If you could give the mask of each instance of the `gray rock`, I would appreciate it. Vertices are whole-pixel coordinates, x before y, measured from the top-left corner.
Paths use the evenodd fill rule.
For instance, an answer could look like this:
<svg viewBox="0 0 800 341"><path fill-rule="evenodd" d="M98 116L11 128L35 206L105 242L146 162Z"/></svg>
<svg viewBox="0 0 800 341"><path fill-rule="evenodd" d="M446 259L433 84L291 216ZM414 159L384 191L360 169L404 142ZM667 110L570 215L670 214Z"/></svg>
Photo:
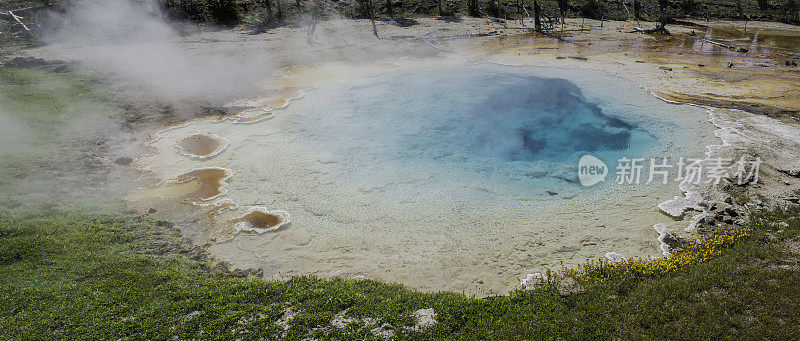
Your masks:
<svg viewBox="0 0 800 341"><path fill-rule="evenodd" d="M416 330L426 329L431 327L437 324L436 318L437 316L433 308L429 308L427 309L419 309L413 313L417 321L415 325Z"/></svg>

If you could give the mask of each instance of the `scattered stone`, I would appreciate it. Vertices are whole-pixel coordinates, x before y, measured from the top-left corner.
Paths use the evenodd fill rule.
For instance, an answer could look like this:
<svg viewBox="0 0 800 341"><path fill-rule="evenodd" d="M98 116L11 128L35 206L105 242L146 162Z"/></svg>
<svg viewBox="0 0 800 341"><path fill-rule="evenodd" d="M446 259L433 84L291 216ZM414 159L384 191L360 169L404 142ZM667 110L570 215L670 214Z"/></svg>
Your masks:
<svg viewBox="0 0 800 341"><path fill-rule="evenodd" d="M642 60L636 60L635 63L646 63L646 61Z"/></svg>
<svg viewBox="0 0 800 341"><path fill-rule="evenodd" d="M670 200L660 203L658 206L663 212L675 218L683 216L684 212L691 209L701 211L704 209L699 205L703 200L699 193L693 192L687 192L683 197L677 196Z"/></svg>
<svg viewBox="0 0 800 341"><path fill-rule="evenodd" d="M546 191L547 194L551 196L554 196L558 194L557 192L550 190Z"/></svg>
<svg viewBox="0 0 800 341"><path fill-rule="evenodd" d="M614 252L608 252L605 254L605 258L609 260L611 262L617 262L625 260L625 257L622 255L618 253Z"/></svg>
<svg viewBox="0 0 800 341"><path fill-rule="evenodd" d="M539 273L533 273L527 275L521 282L522 287L526 290L531 290L539 286L547 284L548 280L546 275Z"/></svg>
<svg viewBox="0 0 800 341"><path fill-rule="evenodd" d="M728 61L728 63L727 67L730 68L733 66L733 62L732 61Z"/></svg>
<svg viewBox="0 0 800 341"><path fill-rule="evenodd" d="M588 58L580 56L569 56L569 58L577 60L581 60L584 61L588 60Z"/></svg>
<svg viewBox="0 0 800 341"><path fill-rule="evenodd" d="M566 59L566 57L562 56L556 56L556 59Z"/></svg>
<svg viewBox="0 0 800 341"><path fill-rule="evenodd" d="M174 224L168 221L160 220L158 221L156 221L156 226L163 227L170 227L170 228L174 226Z"/></svg>
<svg viewBox="0 0 800 341"><path fill-rule="evenodd" d="M705 67L705 65L703 64L697 64L698 67Z"/></svg>
<svg viewBox="0 0 800 341"><path fill-rule="evenodd" d="M674 70L670 67L663 66L659 66L658 69L666 71L672 71Z"/></svg>
<svg viewBox="0 0 800 341"><path fill-rule="evenodd" d="M749 49L741 47L740 47L735 51L742 53L750 52L749 51Z"/></svg>
<svg viewBox="0 0 800 341"><path fill-rule="evenodd" d="M786 66L791 66L796 67L797 65L797 63L795 61L791 60L787 60L785 63Z"/></svg>
<svg viewBox="0 0 800 341"><path fill-rule="evenodd" d="M437 316L433 308L429 308L427 309L420 309L414 312L413 314L417 321L414 328L416 330L420 330L429 328L437 324L436 318Z"/></svg>
<svg viewBox="0 0 800 341"><path fill-rule="evenodd" d="M671 233L665 224L659 223L653 226L656 232L659 233L659 237L656 239L659 241L661 250L663 255L666 256L670 255L672 249L676 248L681 244L680 240Z"/></svg>
<svg viewBox="0 0 800 341"><path fill-rule="evenodd" d="M157 209L153 208L151 208L148 210L148 214L152 214L157 212Z"/></svg>

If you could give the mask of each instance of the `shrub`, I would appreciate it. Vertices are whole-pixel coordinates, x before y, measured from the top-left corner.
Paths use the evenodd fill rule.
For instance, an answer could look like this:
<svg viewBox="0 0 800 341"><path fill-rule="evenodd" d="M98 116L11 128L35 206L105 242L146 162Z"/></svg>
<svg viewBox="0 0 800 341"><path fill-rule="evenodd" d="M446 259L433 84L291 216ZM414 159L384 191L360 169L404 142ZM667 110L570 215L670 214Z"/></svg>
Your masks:
<svg viewBox="0 0 800 341"><path fill-rule="evenodd" d="M603 2L599 0L586 0L580 6L582 15L587 18L594 19L603 19L604 15L605 7Z"/></svg>
<svg viewBox="0 0 800 341"><path fill-rule="evenodd" d="M238 24L240 19L240 15L238 6L235 0L166 0L163 6L169 15L174 18L186 19L197 22L208 22L221 25L230 26Z"/></svg>

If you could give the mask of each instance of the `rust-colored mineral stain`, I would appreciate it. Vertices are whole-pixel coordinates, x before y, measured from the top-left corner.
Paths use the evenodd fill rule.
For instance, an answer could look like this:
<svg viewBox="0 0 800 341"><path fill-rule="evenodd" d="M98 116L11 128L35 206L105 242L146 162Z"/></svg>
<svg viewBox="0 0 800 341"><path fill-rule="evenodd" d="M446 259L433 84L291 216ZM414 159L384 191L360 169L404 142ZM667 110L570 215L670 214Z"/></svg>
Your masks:
<svg viewBox="0 0 800 341"><path fill-rule="evenodd" d="M225 146L224 141L216 137L203 134L195 134L179 141L178 146L180 150L183 154L201 157L208 157L220 152Z"/></svg>
<svg viewBox="0 0 800 341"><path fill-rule="evenodd" d="M276 108L284 107L292 100L302 97L304 91L309 89L309 87L286 87L279 89L270 95L266 103L266 106Z"/></svg>
<svg viewBox="0 0 800 341"><path fill-rule="evenodd" d="M181 184L197 180L199 183L199 188L195 191L182 196L183 199L196 199L207 200L226 193L224 188L226 184L225 180L231 176L230 170L219 168L205 168L203 169L197 169L187 173L177 176L170 183Z"/></svg>
<svg viewBox="0 0 800 341"><path fill-rule="evenodd" d="M764 115L775 118L788 117L793 117L798 110L789 108L783 108L777 105L783 104L781 100L773 99L745 98L729 96L719 96L711 94L699 95L692 95L673 92L655 92L658 96L669 101L688 103L719 108L736 109Z"/></svg>
<svg viewBox="0 0 800 341"><path fill-rule="evenodd" d="M226 199L220 201L208 204L209 203L199 203L195 202L189 204L192 206L204 212L205 217L208 221L210 225L215 225L217 217L224 210L233 210L238 209L239 206L231 200Z"/></svg>
<svg viewBox="0 0 800 341"><path fill-rule="evenodd" d="M230 221L235 223L242 222L249 224L252 228L267 229L275 228L283 223L283 218L277 215L269 213L258 211L253 211L239 218L233 219Z"/></svg>
<svg viewBox="0 0 800 341"><path fill-rule="evenodd" d="M267 114L262 114L257 116L249 117L240 117L236 119L235 123L240 123L244 124L249 123L253 123L266 119L273 117L273 113L265 113Z"/></svg>

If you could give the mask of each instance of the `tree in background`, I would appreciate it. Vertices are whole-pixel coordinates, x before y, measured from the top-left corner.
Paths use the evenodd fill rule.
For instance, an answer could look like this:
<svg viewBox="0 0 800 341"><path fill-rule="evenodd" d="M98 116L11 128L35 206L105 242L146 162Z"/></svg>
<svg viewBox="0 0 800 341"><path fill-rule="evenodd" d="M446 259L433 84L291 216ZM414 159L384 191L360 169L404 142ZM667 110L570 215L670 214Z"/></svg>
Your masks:
<svg viewBox="0 0 800 341"><path fill-rule="evenodd" d="M565 22L565 16L568 9L568 0L557 0L562 26L563 29L563 25Z"/></svg>
<svg viewBox="0 0 800 341"><path fill-rule="evenodd" d="M480 17L480 13L479 9L478 0L467 0L467 4L468 14L473 17Z"/></svg>
<svg viewBox="0 0 800 341"><path fill-rule="evenodd" d="M797 0L785 0L782 6L786 22L796 22L798 17L798 4Z"/></svg>
<svg viewBox="0 0 800 341"><path fill-rule="evenodd" d="M542 27L540 18L540 14L541 10L539 5L538 0L533 0L534 21L535 23L535 32L542 32Z"/></svg>
<svg viewBox="0 0 800 341"><path fill-rule="evenodd" d="M356 17L358 18L365 19L370 18L370 10L368 0L356 0Z"/></svg>
<svg viewBox="0 0 800 341"><path fill-rule="evenodd" d="M669 0L658 0L659 18L659 27L664 28L669 20L667 12L667 9L669 5Z"/></svg>
<svg viewBox="0 0 800 341"><path fill-rule="evenodd" d="M284 15L281 0L275 0L276 2L276 6L277 10L276 15L276 22L280 22L283 21Z"/></svg>
<svg viewBox="0 0 800 341"><path fill-rule="evenodd" d="M693 0L681 0L680 4L681 8L681 9L685 15L691 15L697 7L697 3ZM740 1L736 0L738 1L736 2L740 4ZM739 13L742 13L740 9Z"/></svg>
<svg viewBox="0 0 800 341"><path fill-rule="evenodd" d="M267 24L269 25L273 24L274 20L273 10L272 8L271 1L269 0L264 0L264 5L266 9L267 13Z"/></svg>
<svg viewBox="0 0 800 341"><path fill-rule="evenodd" d="M487 14L491 17L499 18L501 15L500 7L498 5L496 0L489 0L489 1L486 8Z"/></svg>
<svg viewBox="0 0 800 341"><path fill-rule="evenodd" d="M584 0L580 7L582 16L586 18L595 19L601 19L603 16L604 7L604 3L600 0Z"/></svg>
<svg viewBox="0 0 800 341"><path fill-rule="evenodd" d="M374 16L374 10L372 0L356 0L356 12L358 17L364 19L370 19L373 33L375 36L379 38L375 21Z"/></svg>
<svg viewBox="0 0 800 341"><path fill-rule="evenodd" d="M767 0L757 0L758 5L760 10L764 11L769 9L769 1Z"/></svg>
<svg viewBox="0 0 800 341"><path fill-rule="evenodd" d="M380 38L378 34L375 20L372 0L367 0L366 2L368 6L368 12L371 23L373 35L377 38L381 39Z"/></svg>

